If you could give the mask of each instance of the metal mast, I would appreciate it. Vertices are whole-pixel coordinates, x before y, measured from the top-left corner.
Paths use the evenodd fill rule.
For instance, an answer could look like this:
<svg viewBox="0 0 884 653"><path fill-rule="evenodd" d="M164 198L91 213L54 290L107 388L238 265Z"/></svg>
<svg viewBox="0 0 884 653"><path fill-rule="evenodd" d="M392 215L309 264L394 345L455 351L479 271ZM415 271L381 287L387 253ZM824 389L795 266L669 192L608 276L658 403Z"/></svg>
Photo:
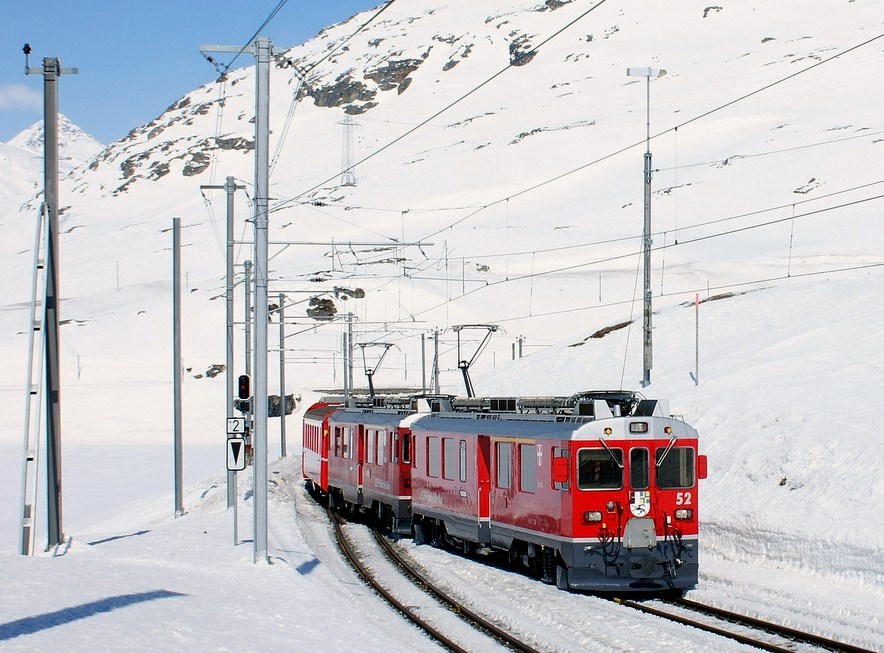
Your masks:
<svg viewBox="0 0 884 653"><path fill-rule="evenodd" d="M243 190L244 186L236 185L234 177L228 176L224 185L201 185L200 189L222 189L226 191L226 287L225 291L227 344L226 351L226 392L225 415L229 416L234 415L234 389L235 383L233 371L234 345L234 230L234 194L236 190ZM234 505L236 490L236 471L227 471L228 509Z"/></svg>
<svg viewBox="0 0 884 653"><path fill-rule="evenodd" d="M23 50L26 56L25 74L43 74L44 84L44 190L48 232L46 259L46 291L43 323L45 344L46 424L47 491L48 549L65 541L62 526L61 440L59 352L59 242L58 197L58 115L57 80L61 74L78 74L77 68L61 68L59 58L44 58L42 67L27 67L27 57L32 49L26 43Z"/></svg>
<svg viewBox="0 0 884 653"><path fill-rule="evenodd" d="M173 425L174 463L174 513L176 517L184 514L183 501L182 416L182 373L181 318L181 262L180 258L181 244L181 237L180 218L174 216L173 221Z"/></svg>
<svg viewBox="0 0 884 653"><path fill-rule="evenodd" d="M274 49L268 38L259 36L246 47L228 46L201 46L201 52L226 52L238 54L247 50L255 57L255 212L255 309L253 317L255 345L253 386L254 426L252 437L254 456L254 561L268 562L267 537L267 423L268 303L267 283L268 267L269 141L269 97L270 61Z"/></svg>
<svg viewBox="0 0 884 653"><path fill-rule="evenodd" d="M626 75L646 78L647 111L646 118L646 151L644 155L644 215L643 238L644 302L643 333L643 378L641 385L647 387L650 383L650 372L653 365L652 342L652 303L651 280L651 193L652 171L652 156L650 150L650 78L658 77L666 72L659 69L648 67L639 68L629 67Z"/></svg>
<svg viewBox="0 0 884 653"><path fill-rule="evenodd" d="M352 133L352 129L357 125L349 115L343 120L339 124L343 125L342 169L341 182L341 186L356 186L356 181L355 174L353 170L354 158L354 153Z"/></svg>

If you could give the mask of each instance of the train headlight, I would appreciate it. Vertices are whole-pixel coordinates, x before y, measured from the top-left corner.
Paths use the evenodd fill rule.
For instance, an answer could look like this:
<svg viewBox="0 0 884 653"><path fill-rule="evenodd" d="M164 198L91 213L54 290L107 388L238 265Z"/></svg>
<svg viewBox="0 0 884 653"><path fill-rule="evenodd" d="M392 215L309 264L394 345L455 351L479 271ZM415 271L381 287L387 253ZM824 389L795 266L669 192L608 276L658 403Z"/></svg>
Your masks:
<svg viewBox="0 0 884 653"><path fill-rule="evenodd" d="M680 508L675 510L675 518L679 520L690 520L692 517L692 509Z"/></svg>
<svg viewBox="0 0 884 653"><path fill-rule="evenodd" d="M596 523L601 522L602 518L602 511L587 511L583 513L583 523Z"/></svg>

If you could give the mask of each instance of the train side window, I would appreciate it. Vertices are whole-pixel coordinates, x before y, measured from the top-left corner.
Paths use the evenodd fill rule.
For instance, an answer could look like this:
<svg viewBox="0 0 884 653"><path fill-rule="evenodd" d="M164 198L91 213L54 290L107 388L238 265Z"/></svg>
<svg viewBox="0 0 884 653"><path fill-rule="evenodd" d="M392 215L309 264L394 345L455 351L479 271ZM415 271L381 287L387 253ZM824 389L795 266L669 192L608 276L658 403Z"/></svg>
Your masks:
<svg viewBox="0 0 884 653"><path fill-rule="evenodd" d="M342 440L343 442L342 427L334 427L334 457L342 457Z"/></svg>
<svg viewBox="0 0 884 653"><path fill-rule="evenodd" d="M439 478L440 474L440 452L438 440L438 437L427 437L427 473L429 477Z"/></svg>
<svg viewBox="0 0 884 653"><path fill-rule="evenodd" d="M466 482L467 478L467 455L466 440L460 440L459 447L459 478L461 482Z"/></svg>
<svg viewBox="0 0 884 653"><path fill-rule="evenodd" d="M443 438L443 478L450 480L455 480L455 473L458 463L458 453L456 447L456 441L451 438Z"/></svg>
<svg viewBox="0 0 884 653"><path fill-rule="evenodd" d="M536 478L537 460L536 445L520 444L519 449L520 485L520 491L527 493L534 493L536 490Z"/></svg>
<svg viewBox="0 0 884 653"><path fill-rule="evenodd" d="M404 433L402 436L402 459L404 463L409 464L411 463L411 437L409 433Z"/></svg>
<svg viewBox="0 0 884 653"><path fill-rule="evenodd" d="M390 440L391 444L390 448L391 456L391 463L397 463L399 459L398 453L399 449L399 436L398 432L392 431L390 434Z"/></svg>
<svg viewBox="0 0 884 653"><path fill-rule="evenodd" d="M386 449L387 431L378 431L376 437L377 437L376 450L377 455L376 458L377 465L384 465L386 462Z"/></svg>
<svg viewBox="0 0 884 653"><path fill-rule="evenodd" d="M577 452L577 488L583 490L610 489L620 489L623 484L623 453L621 449L582 449Z"/></svg>
<svg viewBox="0 0 884 653"><path fill-rule="evenodd" d="M649 488L649 453L647 449L643 448L635 448L630 450L629 457L629 468L630 488L637 490L643 490Z"/></svg>
<svg viewBox="0 0 884 653"><path fill-rule="evenodd" d="M656 486L661 489L692 488L695 483L695 465L694 450L689 447L673 447L667 451L667 447L661 447L655 451L656 475Z"/></svg>
<svg viewBox="0 0 884 653"><path fill-rule="evenodd" d="M375 449L377 435L375 429L366 429L366 445L367 449L366 454L366 461L369 463L374 463Z"/></svg>
<svg viewBox="0 0 884 653"><path fill-rule="evenodd" d="M498 442L496 445L496 479L498 488L507 489L511 488L511 474L512 462L511 443L507 442Z"/></svg>
<svg viewBox="0 0 884 653"><path fill-rule="evenodd" d="M354 447L354 432L353 428L349 427L346 430L346 438L344 448L344 457L350 459L351 459L355 456L353 451Z"/></svg>

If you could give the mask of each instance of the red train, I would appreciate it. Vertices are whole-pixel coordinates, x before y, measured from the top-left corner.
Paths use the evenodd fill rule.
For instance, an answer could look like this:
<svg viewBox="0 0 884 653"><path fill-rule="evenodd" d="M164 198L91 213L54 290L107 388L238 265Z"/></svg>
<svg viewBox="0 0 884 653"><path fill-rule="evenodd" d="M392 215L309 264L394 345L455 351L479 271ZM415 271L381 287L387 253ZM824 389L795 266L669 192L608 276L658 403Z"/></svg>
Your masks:
<svg viewBox="0 0 884 653"><path fill-rule="evenodd" d="M330 503L375 514L395 532L413 535L416 540L478 552L502 551L546 581L564 589L627 592L688 589L696 584L698 571L698 480L706 477L706 457L698 453L698 433L681 419L670 416L666 402L623 391L597 391L563 397L459 398L439 396L374 397L363 405L324 401L311 406L304 415L303 472L314 488L328 495Z"/></svg>

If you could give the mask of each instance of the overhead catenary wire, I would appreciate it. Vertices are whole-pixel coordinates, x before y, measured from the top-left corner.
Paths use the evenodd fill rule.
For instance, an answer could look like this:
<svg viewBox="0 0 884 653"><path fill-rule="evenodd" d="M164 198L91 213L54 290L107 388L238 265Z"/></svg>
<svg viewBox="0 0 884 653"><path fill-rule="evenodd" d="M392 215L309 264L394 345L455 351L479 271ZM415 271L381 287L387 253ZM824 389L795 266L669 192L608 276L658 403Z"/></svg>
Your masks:
<svg viewBox="0 0 884 653"><path fill-rule="evenodd" d="M395 138L354 163L350 168L354 168L377 156L414 133L489 84L513 67L516 62L510 61L506 66L482 82ZM596 4L585 11L549 36L522 56L538 52L541 48L596 9L604 4L608 0L599 0ZM329 182L339 177L341 173L347 171L342 171L303 191L290 200L280 203L272 211L279 211L311 192L320 188Z"/></svg>
<svg viewBox="0 0 884 653"><path fill-rule="evenodd" d="M842 194L871 187L883 183L884 180L877 180L853 187L832 192L818 197L743 213L737 215L714 219L682 227L682 231L708 226L774 211L786 209L790 207L826 199ZM637 240L641 236L626 236L618 238L605 240L586 244L522 252L520 254L525 255L540 252L554 252L578 247L609 244ZM634 252L612 256L562 269L537 273L532 273L531 277L593 265L597 265L627 258L636 255ZM520 276L515 278L492 282L480 279L474 282L484 284L480 287L472 289L461 296L466 296L485 287L511 281L518 281L527 278L527 276ZM416 279L443 281L449 278L447 274L443 280L419 275L433 262L429 260L421 267L415 267L410 276ZM811 215L848 206L853 203L847 203L795 216L794 213L789 219ZM507 256L506 253L487 255L471 255L462 258L483 259L493 257ZM777 221L762 223L735 231L721 232L721 234L733 233L750 228L762 227ZM689 244L695 240L689 240L670 244L667 247ZM379 286L379 290L399 277L390 277L390 280ZM460 297L449 297L446 301L455 301ZM857 202L862 202L882 196L871 197ZM719 233L703 237L717 237ZM660 251L660 247L652 248L652 251ZM446 249L446 261L448 256Z"/></svg>
<svg viewBox="0 0 884 653"><path fill-rule="evenodd" d="M715 111L724 108L733 104L743 99L745 99L763 91L781 82L794 77L794 76L823 64L832 59L838 56L841 56L854 49L868 43L873 41L881 37L875 37L875 39L871 39L863 44L854 47L849 50L839 53L833 57L823 61L815 63L815 64L807 68L797 72L784 78L779 82L775 82L753 92L745 95L721 106L717 109L708 111L685 122L680 123L679 127L680 126L686 125L700 119L701 118L709 115ZM712 235L706 236L689 241L685 241L685 243L678 243L681 244L686 244L690 242L695 242L709 238L727 234L731 233L735 233L749 229L767 225L768 224L772 224L777 222L781 222L783 220L777 220L769 222L759 225L753 225L751 226L733 230L719 234ZM518 195L531 190L540 186L533 186L531 189L525 190L515 195L511 195L506 198L503 198L501 201L507 200ZM491 206L491 203L480 208L477 212L483 210L489 206ZM865 200L858 200L861 201L867 201L871 199L877 199L881 197L879 196L875 198L868 198ZM667 132L664 131L659 134L656 134L655 137ZM735 219L735 217L728 218L724 218L721 220L730 219ZM507 253L506 256L512 255L511 253ZM864 136L868 134L864 134L856 138ZM823 209L820 211L829 210L831 209ZM686 227L681 227L682 231ZM846 139L838 139L841 140L848 140ZM403 135L399 140L404 137ZM804 276L802 275L795 275L798 276ZM454 297L453 300L458 298ZM676 127L672 129L678 129ZM562 178L560 176L556 178ZM879 181L874 183L880 183ZM838 208L837 206L832 208ZM475 213L471 214L475 216ZM716 221L710 221L711 223ZM547 275L550 272L546 272ZM532 278L535 275L531 275ZM798 217L803 217L801 216L795 216ZM425 122L421 124L426 124ZM629 147L634 147L633 145ZM792 219L791 217L787 219ZM708 222L704 224L709 224ZM430 235L435 235L434 233ZM522 278L527 278L523 276Z"/></svg>
<svg viewBox="0 0 884 653"><path fill-rule="evenodd" d="M347 37L334 46L320 59L303 68L298 67L293 61L289 60L298 78L298 83L292 97L286 119L275 151L270 164L270 174L272 175L281 154L293 120L295 111L300 99L300 94L308 76L312 70L332 56L336 51L345 45L369 25L397 0L388 0L384 5Z"/></svg>
<svg viewBox="0 0 884 653"><path fill-rule="evenodd" d="M527 194L572 175L638 147L646 145L646 140L652 140L670 132L691 124L745 100L828 63L840 57L867 46L884 37L883 33L878 35L772 82L743 95L705 111L689 119L654 134L647 139L640 140L564 172L530 186L512 194L487 203L468 215L456 221L427 234L424 238L430 238L473 217L486 209L516 197Z"/></svg>
<svg viewBox="0 0 884 653"><path fill-rule="evenodd" d="M575 270L618 260L627 259L641 252L631 252L559 267L527 275L521 275L488 282L484 285L465 292L458 296L449 298L445 301L418 312L414 315L419 316L485 289L534 277L550 275ZM818 215L826 212L857 205L884 198L884 193L874 196L791 216L769 220L764 222L705 235L666 245L667 248L680 247L703 241L726 236L793 220ZM660 252L663 247L652 247L653 252Z"/></svg>

